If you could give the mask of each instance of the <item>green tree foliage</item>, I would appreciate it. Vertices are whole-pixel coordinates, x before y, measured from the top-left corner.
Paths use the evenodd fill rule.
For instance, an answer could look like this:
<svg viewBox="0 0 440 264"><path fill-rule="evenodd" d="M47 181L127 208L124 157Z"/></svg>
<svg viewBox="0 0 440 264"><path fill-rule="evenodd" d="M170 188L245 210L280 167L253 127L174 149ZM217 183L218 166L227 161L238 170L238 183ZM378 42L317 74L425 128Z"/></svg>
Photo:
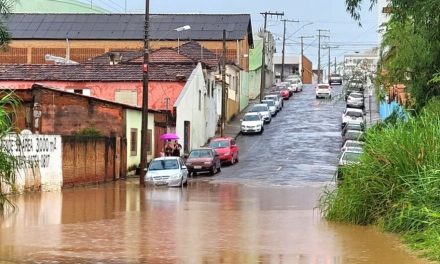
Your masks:
<svg viewBox="0 0 440 264"><path fill-rule="evenodd" d="M11 36L7 29L2 21L4 19L0 19L0 48L5 48L8 44L10 42ZM3 18L9 14L16 1L14 0L0 0L0 18Z"/></svg>
<svg viewBox="0 0 440 264"><path fill-rule="evenodd" d="M409 92L414 100L414 106L416 110L421 110L426 103L432 98L440 95L440 82L438 81L440 72L440 1L436 0L390 0L389 9L391 12L389 22L384 26L385 32L382 45L383 51L383 56L380 65L380 69L385 69L387 74L381 77L381 83L385 84L402 83L406 85ZM352 16L356 20L360 21L360 13L362 0L346 0L347 10ZM371 5L375 4L377 0L369 0Z"/></svg>

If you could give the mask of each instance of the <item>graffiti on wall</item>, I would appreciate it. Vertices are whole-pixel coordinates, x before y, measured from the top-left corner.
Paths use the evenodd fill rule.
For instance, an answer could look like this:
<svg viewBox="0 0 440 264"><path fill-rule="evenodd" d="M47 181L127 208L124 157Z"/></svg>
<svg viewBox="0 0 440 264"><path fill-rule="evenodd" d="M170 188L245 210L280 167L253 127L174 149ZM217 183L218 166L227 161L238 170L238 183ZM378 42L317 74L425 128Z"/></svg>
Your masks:
<svg viewBox="0 0 440 264"><path fill-rule="evenodd" d="M18 175L24 175L24 178L21 183L18 177L18 185L23 184L27 181L26 177L35 177L36 171L41 177L41 185L44 189L45 186L50 186L50 189L62 187L62 144L60 136L48 135L10 135L2 138L0 143L3 149L7 151L16 158L19 166Z"/></svg>

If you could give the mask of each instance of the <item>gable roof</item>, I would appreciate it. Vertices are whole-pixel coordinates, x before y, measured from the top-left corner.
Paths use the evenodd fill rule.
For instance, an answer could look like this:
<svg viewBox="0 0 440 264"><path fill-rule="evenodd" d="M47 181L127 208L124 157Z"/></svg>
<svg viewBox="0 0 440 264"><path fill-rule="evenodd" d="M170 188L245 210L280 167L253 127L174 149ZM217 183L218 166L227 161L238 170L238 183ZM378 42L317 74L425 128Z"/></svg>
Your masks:
<svg viewBox="0 0 440 264"><path fill-rule="evenodd" d="M74 40L144 40L144 14L16 14L9 14L6 18L2 18L12 35L12 39L41 39L64 40L67 38ZM223 30L227 31L227 40L241 40L248 36L248 43L253 46L251 18L249 14L152 14L150 17L150 39L155 40L174 40L178 39L187 40L222 40L223 36ZM174 30L185 25L190 25L192 29L179 32Z"/></svg>
<svg viewBox="0 0 440 264"><path fill-rule="evenodd" d="M179 52L184 55L193 59L194 60L202 62L209 66L214 68L218 67L219 63L219 59L217 55L211 51L201 46L198 42L194 41L189 41L189 42L182 44L179 48Z"/></svg>
<svg viewBox="0 0 440 264"><path fill-rule="evenodd" d="M143 73L141 65L133 64L120 64L116 65L98 64L61 65L42 64L0 64L0 81L45 81L104 81L111 82L128 81L137 82L143 80ZM192 64L152 64L149 68L149 79L153 81L186 81L189 77L196 66Z"/></svg>

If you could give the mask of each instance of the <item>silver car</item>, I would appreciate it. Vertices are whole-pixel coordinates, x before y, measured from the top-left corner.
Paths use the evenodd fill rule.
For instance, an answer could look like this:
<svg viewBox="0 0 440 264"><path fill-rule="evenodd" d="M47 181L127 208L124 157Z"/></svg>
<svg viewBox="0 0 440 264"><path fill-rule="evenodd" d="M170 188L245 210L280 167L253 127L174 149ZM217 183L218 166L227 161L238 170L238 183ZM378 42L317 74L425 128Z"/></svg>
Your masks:
<svg viewBox="0 0 440 264"><path fill-rule="evenodd" d="M267 104L256 104L255 103L249 112L256 112L260 113L263 118L264 122L266 123L270 123L271 121L271 115L268 107Z"/></svg>
<svg viewBox="0 0 440 264"><path fill-rule="evenodd" d="M144 182L145 180L146 185L153 185L182 186L187 183L188 171L183 161L180 157L161 157L152 160L145 175Z"/></svg>
<svg viewBox="0 0 440 264"><path fill-rule="evenodd" d="M360 108L364 108L364 96L362 93L356 92L351 92L347 98L347 107Z"/></svg>
<svg viewBox="0 0 440 264"><path fill-rule="evenodd" d="M274 100L277 108L277 111L280 111L282 109L284 102L283 98L278 94L269 94L264 97L264 100Z"/></svg>
<svg viewBox="0 0 440 264"><path fill-rule="evenodd" d="M277 110L275 101L273 100L263 100L261 103L267 104L270 112L272 116L275 116L277 114Z"/></svg>

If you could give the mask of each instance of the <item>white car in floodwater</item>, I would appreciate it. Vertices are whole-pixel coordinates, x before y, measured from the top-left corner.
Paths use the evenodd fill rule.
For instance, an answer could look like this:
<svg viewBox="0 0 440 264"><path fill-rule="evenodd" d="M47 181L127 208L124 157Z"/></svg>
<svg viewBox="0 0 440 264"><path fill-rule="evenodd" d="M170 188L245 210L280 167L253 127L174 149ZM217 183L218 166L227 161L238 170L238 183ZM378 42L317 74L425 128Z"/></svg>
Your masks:
<svg viewBox="0 0 440 264"><path fill-rule="evenodd" d="M161 157L159 158L153 159L150 163L144 178L146 185L166 185L171 187L184 186L187 182L188 175L188 171L183 161L180 157Z"/></svg>

